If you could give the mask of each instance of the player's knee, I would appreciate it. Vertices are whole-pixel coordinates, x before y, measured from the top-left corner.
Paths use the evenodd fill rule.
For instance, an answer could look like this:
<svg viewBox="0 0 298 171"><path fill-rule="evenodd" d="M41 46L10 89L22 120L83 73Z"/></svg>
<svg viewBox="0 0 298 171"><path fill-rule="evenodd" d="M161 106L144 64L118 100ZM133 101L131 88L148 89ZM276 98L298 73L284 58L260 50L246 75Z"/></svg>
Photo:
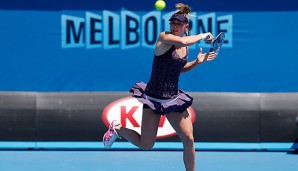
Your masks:
<svg viewBox="0 0 298 171"><path fill-rule="evenodd" d="M187 144L192 145L194 142L194 137L192 135L188 135L190 136L187 136L182 140L184 144L189 145Z"/></svg>

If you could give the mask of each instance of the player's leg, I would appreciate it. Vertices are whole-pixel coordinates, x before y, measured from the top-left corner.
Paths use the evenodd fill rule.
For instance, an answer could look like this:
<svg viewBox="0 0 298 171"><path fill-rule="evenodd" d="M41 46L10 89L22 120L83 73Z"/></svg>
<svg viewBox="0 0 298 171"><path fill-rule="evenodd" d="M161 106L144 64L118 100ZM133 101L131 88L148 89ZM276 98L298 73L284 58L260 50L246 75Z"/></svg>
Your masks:
<svg viewBox="0 0 298 171"><path fill-rule="evenodd" d="M155 113L150 109L143 109L142 121L141 130L141 135L135 131L127 128L123 127L120 125L117 127L116 125L116 130L118 134L126 139L135 145L144 150L148 150L152 148L156 140L156 137L159 123L160 119L160 115Z"/></svg>
<svg viewBox="0 0 298 171"><path fill-rule="evenodd" d="M168 117L167 118L174 129L177 133L183 143L184 150L183 157L185 166L187 171L194 171L195 169L195 153L194 142L193 131L193 127L190 116L187 111L182 112L184 113L172 113L165 115Z"/></svg>

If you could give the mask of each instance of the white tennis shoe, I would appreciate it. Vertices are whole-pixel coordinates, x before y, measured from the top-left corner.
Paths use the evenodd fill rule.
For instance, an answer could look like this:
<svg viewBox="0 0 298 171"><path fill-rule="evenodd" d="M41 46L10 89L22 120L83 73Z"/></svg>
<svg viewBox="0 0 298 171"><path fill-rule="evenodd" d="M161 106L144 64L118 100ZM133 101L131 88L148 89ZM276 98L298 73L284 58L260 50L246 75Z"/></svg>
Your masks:
<svg viewBox="0 0 298 171"><path fill-rule="evenodd" d="M116 131L115 128L115 126L121 124L117 121L115 120L112 122L111 123L108 130L107 131L104 135L103 137L103 141L105 148L109 149L116 140L117 138L121 138L120 137Z"/></svg>

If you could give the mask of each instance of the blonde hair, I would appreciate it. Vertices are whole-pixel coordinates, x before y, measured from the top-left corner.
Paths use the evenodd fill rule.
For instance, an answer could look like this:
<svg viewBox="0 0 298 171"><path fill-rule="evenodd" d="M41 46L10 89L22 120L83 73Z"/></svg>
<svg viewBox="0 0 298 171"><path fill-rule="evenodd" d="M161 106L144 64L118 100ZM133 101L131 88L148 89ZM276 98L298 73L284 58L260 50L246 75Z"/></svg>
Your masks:
<svg viewBox="0 0 298 171"><path fill-rule="evenodd" d="M177 9L175 13L178 14L184 14L184 16L188 17L189 12L190 14L191 8L189 6L182 3L179 3L175 5L176 9Z"/></svg>

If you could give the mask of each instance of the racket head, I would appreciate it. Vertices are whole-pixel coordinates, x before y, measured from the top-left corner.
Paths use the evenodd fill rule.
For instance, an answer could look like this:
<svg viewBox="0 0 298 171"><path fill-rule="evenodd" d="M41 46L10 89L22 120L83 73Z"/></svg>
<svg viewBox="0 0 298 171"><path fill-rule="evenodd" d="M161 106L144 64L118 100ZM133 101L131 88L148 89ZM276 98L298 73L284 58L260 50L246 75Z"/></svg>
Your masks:
<svg viewBox="0 0 298 171"><path fill-rule="evenodd" d="M225 36L226 35L222 32L221 31L211 43L210 52L213 52L218 53L220 50L224 42Z"/></svg>

